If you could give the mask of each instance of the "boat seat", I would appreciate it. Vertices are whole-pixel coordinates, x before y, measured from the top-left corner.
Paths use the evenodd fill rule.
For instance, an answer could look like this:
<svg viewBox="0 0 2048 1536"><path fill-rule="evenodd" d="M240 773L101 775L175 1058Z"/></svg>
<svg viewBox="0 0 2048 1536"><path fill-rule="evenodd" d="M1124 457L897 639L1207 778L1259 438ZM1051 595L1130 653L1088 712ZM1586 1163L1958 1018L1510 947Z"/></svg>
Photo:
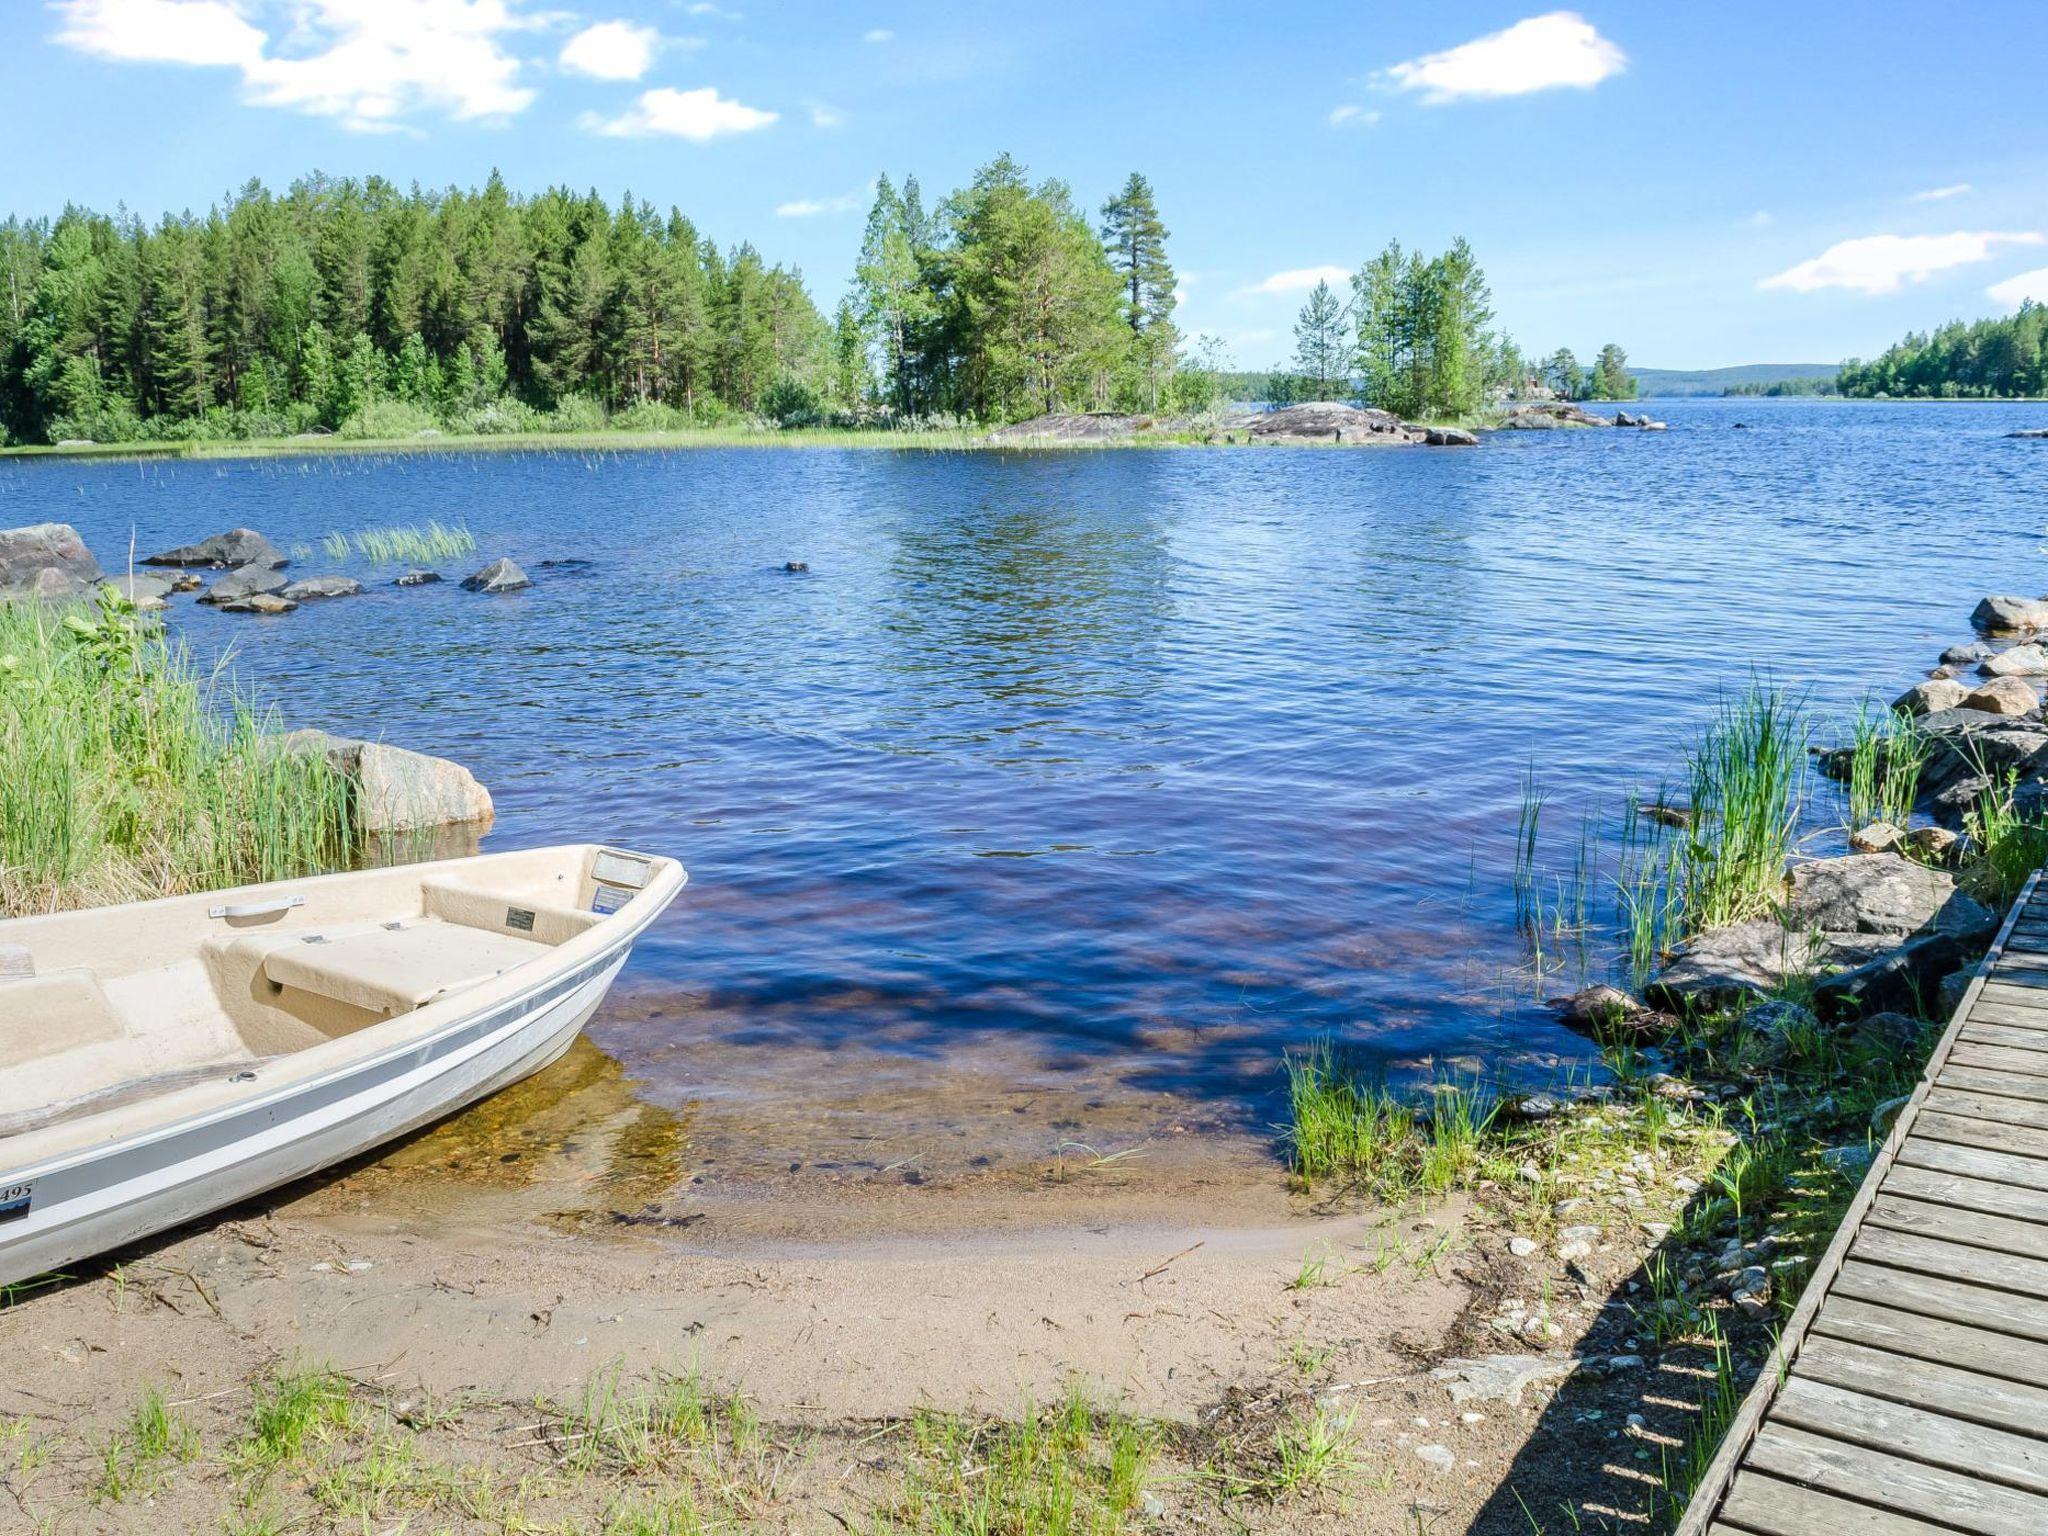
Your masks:
<svg viewBox="0 0 2048 1536"><path fill-rule="evenodd" d="M563 943L604 920L603 914L537 901L524 896L509 897L504 892L450 878L437 878L421 881L423 909L428 916L489 931L516 934L548 946Z"/></svg>
<svg viewBox="0 0 2048 1536"><path fill-rule="evenodd" d="M438 921L415 922L328 935L300 934L269 946L260 967L268 980L388 1017L414 1010L446 994L468 988L549 951L550 946L509 934Z"/></svg>
<svg viewBox="0 0 2048 1536"><path fill-rule="evenodd" d="M0 1069L6 1069L81 1046L124 1039L128 1028L110 1005L96 975L87 968L69 968L38 975L14 975L0 978Z"/></svg>

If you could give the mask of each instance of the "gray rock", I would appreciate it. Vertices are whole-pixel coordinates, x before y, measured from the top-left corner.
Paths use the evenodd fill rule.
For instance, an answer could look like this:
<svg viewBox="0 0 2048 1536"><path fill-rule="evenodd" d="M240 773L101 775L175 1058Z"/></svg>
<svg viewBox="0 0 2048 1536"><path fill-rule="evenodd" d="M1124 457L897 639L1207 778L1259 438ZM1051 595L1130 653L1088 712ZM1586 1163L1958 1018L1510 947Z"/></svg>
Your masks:
<svg viewBox="0 0 2048 1536"><path fill-rule="evenodd" d="M2048 439L2048 428L2032 428L2016 430L2007 434L2008 438L2019 439Z"/></svg>
<svg viewBox="0 0 2048 1536"><path fill-rule="evenodd" d="M1979 673L1988 678L2013 677L2037 677L2048 676L2048 647L2038 642L2031 642L2011 647L1996 653L1979 664Z"/></svg>
<svg viewBox="0 0 2048 1536"><path fill-rule="evenodd" d="M317 730L300 730L284 738L293 750L321 752L354 782L358 829L365 834L392 833L451 824L489 822L495 814L489 793L466 768L454 762L381 743L339 737Z"/></svg>
<svg viewBox="0 0 2048 1536"><path fill-rule="evenodd" d="M2038 688L2024 676L1998 676L1968 693L1958 707L2005 717L2020 718L2031 715L2039 709L2041 700Z"/></svg>
<svg viewBox="0 0 2048 1536"><path fill-rule="evenodd" d="M1113 441L1133 437L1141 426L1151 424L1150 418L1107 412L1088 413L1054 413L1007 425L988 433L987 441L993 444L1015 444Z"/></svg>
<svg viewBox="0 0 2048 1536"><path fill-rule="evenodd" d="M1994 654L1996 648L1987 643L1979 641L1950 646L1940 653L1938 660L1945 665L1964 666L1974 665Z"/></svg>
<svg viewBox="0 0 2048 1536"><path fill-rule="evenodd" d="M1851 1144L1825 1149L1820 1153L1820 1160L1839 1173L1852 1177L1859 1177L1868 1170L1874 1158L1874 1149L1866 1144Z"/></svg>
<svg viewBox="0 0 2048 1536"><path fill-rule="evenodd" d="M1907 836L1907 844L1922 861L1938 866L1953 862L1960 840L1956 833L1937 826L1923 826L1912 830Z"/></svg>
<svg viewBox="0 0 2048 1536"><path fill-rule="evenodd" d="M1908 935L1925 931L1988 936L1997 926L1998 916L1956 889L1952 876L1888 852L1810 861L1790 871L1790 892L1782 911L1786 922L1794 928L1842 934Z"/></svg>
<svg viewBox="0 0 2048 1536"><path fill-rule="evenodd" d="M461 586L468 591L488 593L505 593L523 589L531 585L530 577L510 558L498 558L463 580Z"/></svg>
<svg viewBox="0 0 2048 1536"><path fill-rule="evenodd" d="M1424 433L1391 413L1334 401L1319 401L1281 408L1256 417L1248 428L1248 437L1254 443L1405 443L1422 441Z"/></svg>
<svg viewBox="0 0 2048 1536"><path fill-rule="evenodd" d="M1943 677L1919 683L1908 689L1892 702L1891 707L1896 712L1916 717L1959 707L1969 690L1964 685L1949 678Z"/></svg>
<svg viewBox="0 0 2048 1536"><path fill-rule="evenodd" d="M1454 1403L1497 1402L1519 1407L1526 1388L1546 1386L1569 1377L1577 1369L1578 1361L1537 1356L1498 1354L1475 1358L1452 1358L1430 1372L1431 1376L1446 1387Z"/></svg>
<svg viewBox="0 0 2048 1536"><path fill-rule="evenodd" d="M105 583L139 610L150 611L167 607L167 596L175 590L173 582L168 578L150 575L124 575L107 578Z"/></svg>
<svg viewBox="0 0 2048 1536"><path fill-rule="evenodd" d="M1423 441L1430 446L1479 446L1480 440L1476 433L1455 427L1435 427L1427 430Z"/></svg>
<svg viewBox="0 0 2048 1536"><path fill-rule="evenodd" d="M279 594L289 583L278 564L245 564L231 570L212 584L198 599L200 603L223 606L258 595Z"/></svg>
<svg viewBox="0 0 2048 1536"><path fill-rule="evenodd" d="M74 528L62 523L46 523L0 530L0 596L67 597L87 595L102 578L100 568Z"/></svg>
<svg viewBox="0 0 2048 1536"><path fill-rule="evenodd" d="M1729 1006L1748 996L1772 991L1789 976L1810 970L1825 952L1822 945L1808 934L1791 932L1776 922L1758 921L1713 928L1677 946L1668 962L1651 981L1645 991L1652 1004L1677 1010Z"/></svg>
<svg viewBox="0 0 2048 1536"><path fill-rule="evenodd" d="M1874 853L1894 851L1904 842L1906 834L1901 828L1891 823L1881 821L1872 823L1851 833L1848 841L1851 848L1860 853Z"/></svg>
<svg viewBox="0 0 2048 1536"><path fill-rule="evenodd" d="M1971 622L1978 630L1990 633L2007 633L2024 632L2048 628L2048 600L2006 595L1994 595L1983 598L1971 614Z"/></svg>
<svg viewBox="0 0 2048 1536"><path fill-rule="evenodd" d="M1456 1455L1446 1447L1438 1444L1417 1445L1413 1450L1417 1458L1441 1472L1449 1472L1455 1469L1457 1462Z"/></svg>
<svg viewBox="0 0 2048 1536"><path fill-rule="evenodd" d="M353 578L330 575L295 580L283 588L280 595L290 600L301 601L337 598L361 594L364 590L361 582Z"/></svg>
<svg viewBox="0 0 2048 1536"><path fill-rule="evenodd" d="M395 578L392 584L401 587L411 587L439 583L444 580L438 572L420 569L408 571Z"/></svg>
<svg viewBox="0 0 2048 1536"><path fill-rule="evenodd" d="M1981 950L1981 943L1952 933L1932 932L1911 938L1885 954L1816 982L1813 993L1815 1007L1825 1018L1840 1019L1884 1011L1920 1012L1935 1002L1941 978Z"/></svg>
<svg viewBox="0 0 2048 1536"><path fill-rule="evenodd" d="M1774 1058L1782 1054L1794 1039L1803 1033L1811 1037L1820 1032L1820 1021L1811 1010L1789 1000L1769 999L1754 1003L1743 1010L1738 1021L1741 1028L1762 1045L1767 1054Z"/></svg>
<svg viewBox="0 0 2048 1536"><path fill-rule="evenodd" d="M1938 984L1936 995L1936 1011L1938 1016L1944 1019L1952 1018L1961 1006L1966 991L1977 975L1978 965L1972 964L1957 969L1942 978Z"/></svg>
<svg viewBox="0 0 2048 1536"><path fill-rule="evenodd" d="M249 528L236 529L147 557L142 563L155 566L205 567L230 569L253 563L281 566L287 563L285 556L261 534Z"/></svg>
<svg viewBox="0 0 2048 1536"><path fill-rule="evenodd" d="M1614 420L1593 414L1570 402L1557 401L1527 403L1512 407L1499 424L1502 429L1513 430L1551 429L1581 427L1611 427L1617 424Z"/></svg>
<svg viewBox="0 0 2048 1536"><path fill-rule="evenodd" d="M1918 1044L1924 1029L1919 1020L1908 1014L1893 1010L1883 1010L1866 1015L1849 1025L1846 1032L1852 1042L1887 1056L1900 1056Z"/></svg>
<svg viewBox="0 0 2048 1536"><path fill-rule="evenodd" d="M217 602L223 612L269 615L279 615L296 610L298 603L273 592L257 592Z"/></svg>

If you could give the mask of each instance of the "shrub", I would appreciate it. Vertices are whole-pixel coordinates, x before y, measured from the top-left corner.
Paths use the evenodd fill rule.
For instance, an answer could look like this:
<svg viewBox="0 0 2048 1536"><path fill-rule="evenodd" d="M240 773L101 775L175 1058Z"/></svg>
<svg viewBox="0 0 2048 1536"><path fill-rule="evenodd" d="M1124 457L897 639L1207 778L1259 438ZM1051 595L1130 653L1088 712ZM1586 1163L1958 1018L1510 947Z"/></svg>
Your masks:
<svg viewBox="0 0 2048 1536"><path fill-rule="evenodd" d="M579 433L604 431L607 426L607 416L601 404L588 396L571 395L563 397L549 414L542 429L552 433Z"/></svg>
<svg viewBox="0 0 2048 1536"><path fill-rule="evenodd" d="M351 440L415 437L426 431L437 430L440 425L432 413L415 404L388 399L371 402L342 423L338 435Z"/></svg>
<svg viewBox="0 0 2048 1536"><path fill-rule="evenodd" d="M783 376L775 381L763 394L760 404L761 413L781 428L816 426L823 420L819 397L816 391L802 381L790 376Z"/></svg>
<svg viewBox="0 0 2048 1536"><path fill-rule="evenodd" d="M471 409L458 418L457 427L463 432L476 435L505 435L539 430L541 422L540 414L519 400L508 396Z"/></svg>
<svg viewBox="0 0 2048 1536"><path fill-rule="evenodd" d="M660 432L684 430L693 424L689 416L667 403L653 400L639 400L613 415L609 424L616 430L638 432Z"/></svg>

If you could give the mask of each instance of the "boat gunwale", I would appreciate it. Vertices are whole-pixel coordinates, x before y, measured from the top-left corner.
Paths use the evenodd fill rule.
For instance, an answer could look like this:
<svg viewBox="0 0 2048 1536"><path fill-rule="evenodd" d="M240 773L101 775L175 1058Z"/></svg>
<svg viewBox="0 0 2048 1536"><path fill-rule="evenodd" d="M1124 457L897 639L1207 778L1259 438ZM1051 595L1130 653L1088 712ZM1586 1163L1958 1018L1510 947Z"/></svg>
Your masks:
<svg viewBox="0 0 2048 1536"><path fill-rule="evenodd" d="M385 1066L405 1054L433 1046L472 1023L531 1002L537 994L563 980L635 942L689 881L678 860L660 855L636 855L651 859L655 873L626 903L580 933L478 984L386 1021L270 1059L263 1076L238 1095L230 1078L194 1083L139 1102L115 1105L0 1139L0 1183L40 1180L106 1155L111 1148L140 1148L201 1129L217 1120L262 1109L324 1087L349 1074ZM555 844L401 867L420 871L552 851L604 849L629 852L609 843ZM205 898L346 880L379 871L343 871L204 894ZM42 1137L58 1144L35 1162L9 1163L14 1147ZM140 1121L131 1132L95 1136L109 1119L126 1115ZM127 907L194 898L171 897L82 911L102 917ZM403 1034L383 1034L402 1024Z"/></svg>

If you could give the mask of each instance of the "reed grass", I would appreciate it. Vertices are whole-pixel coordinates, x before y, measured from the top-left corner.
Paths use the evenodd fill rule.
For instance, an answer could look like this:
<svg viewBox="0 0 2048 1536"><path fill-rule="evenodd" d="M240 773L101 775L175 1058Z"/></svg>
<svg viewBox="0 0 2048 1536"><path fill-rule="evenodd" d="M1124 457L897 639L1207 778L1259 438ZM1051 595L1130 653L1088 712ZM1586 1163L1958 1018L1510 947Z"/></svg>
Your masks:
<svg viewBox="0 0 2048 1536"><path fill-rule="evenodd" d="M1850 754L1845 782L1847 822L1852 831L1880 821L1903 829L1908 825L1918 794L1921 775L1929 755L1929 742L1915 720L1886 709L1874 709L1866 704L1852 723Z"/></svg>
<svg viewBox="0 0 2048 1536"><path fill-rule="evenodd" d="M1739 696L1723 699L1713 720L1703 729L1685 762L1693 824L1677 845L1674 870L1679 917L1688 933L1761 916L1773 907L1782 891L1786 861L1794 842L1807 763L1808 727L1799 706L1780 689L1754 684Z"/></svg>
<svg viewBox="0 0 2048 1536"><path fill-rule="evenodd" d="M351 536L332 532L323 539L323 548L335 559L345 558L351 546L374 564L408 563L421 564L460 557L474 552L477 543L468 528L460 523L449 525L431 519L424 525L413 524L363 529Z"/></svg>
<svg viewBox="0 0 2048 1536"><path fill-rule="evenodd" d="M281 749L271 720L220 670L206 672L110 590L97 604L63 608L27 603L0 608L0 865L0 911L16 915L287 878L349 865L355 852L350 786L322 756Z"/></svg>
<svg viewBox="0 0 2048 1536"><path fill-rule="evenodd" d="M2003 778L1990 781L1965 819L1965 828L2000 906L2014 901L2032 872L2048 863L2048 821L2021 813L2015 806L2016 773L2009 772Z"/></svg>
<svg viewBox="0 0 2048 1536"><path fill-rule="evenodd" d="M1440 1195L1471 1179L1489 1155L1499 1101L1476 1086L1442 1081L1431 1086L1426 1105L1395 1094L1366 1062L1325 1041L1288 1060L1290 1120L1284 1131L1292 1170L1306 1182L1335 1177L1350 1178L1388 1200L1416 1193Z"/></svg>

